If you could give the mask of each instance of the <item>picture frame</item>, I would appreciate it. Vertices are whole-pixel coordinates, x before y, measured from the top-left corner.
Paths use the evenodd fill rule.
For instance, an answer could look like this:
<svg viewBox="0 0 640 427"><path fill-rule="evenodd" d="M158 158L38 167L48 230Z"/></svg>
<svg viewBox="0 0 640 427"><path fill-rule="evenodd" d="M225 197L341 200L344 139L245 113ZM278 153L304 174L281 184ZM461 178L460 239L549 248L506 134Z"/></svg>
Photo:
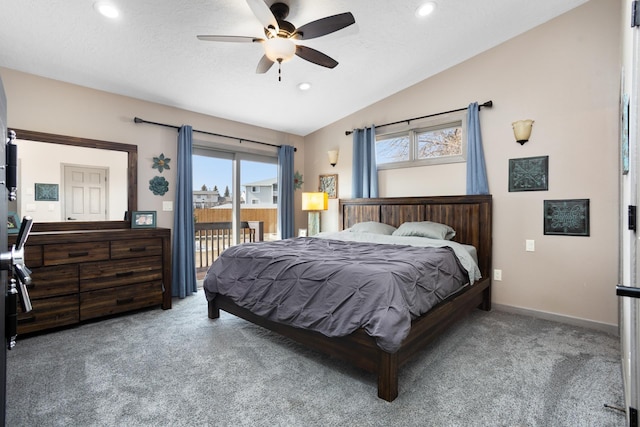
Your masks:
<svg viewBox="0 0 640 427"><path fill-rule="evenodd" d="M544 200L544 235L550 235L581 236L590 236L590 199L567 199L565 200Z"/></svg>
<svg viewBox="0 0 640 427"><path fill-rule="evenodd" d="M532 191L548 191L549 178L548 174L549 164L549 156L539 156L535 157L509 159L509 192Z"/></svg>
<svg viewBox="0 0 640 427"><path fill-rule="evenodd" d="M327 193L329 199L336 199L338 195L338 174L331 174L329 175L319 175L319 187L318 191Z"/></svg>
<svg viewBox="0 0 640 427"><path fill-rule="evenodd" d="M14 212L10 211L9 213L8 211L7 229L7 233L10 234L18 234L19 230L21 226L21 222L19 217L16 212Z"/></svg>
<svg viewBox="0 0 640 427"><path fill-rule="evenodd" d="M131 221L131 228L156 228L157 218L157 211L133 211Z"/></svg>
<svg viewBox="0 0 640 427"><path fill-rule="evenodd" d="M59 201L59 184L36 183L33 185L35 186L34 197L35 201Z"/></svg>

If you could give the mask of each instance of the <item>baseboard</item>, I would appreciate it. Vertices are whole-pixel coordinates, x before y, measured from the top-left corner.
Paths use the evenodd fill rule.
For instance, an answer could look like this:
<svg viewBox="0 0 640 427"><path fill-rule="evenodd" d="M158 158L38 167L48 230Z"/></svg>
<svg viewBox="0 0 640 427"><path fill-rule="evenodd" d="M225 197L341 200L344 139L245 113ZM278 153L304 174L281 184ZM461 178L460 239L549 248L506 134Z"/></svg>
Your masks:
<svg viewBox="0 0 640 427"><path fill-rule="evenodd" d="M501 311L529 316L558 322L591 329L602 331L619 337L619 330L618 325L609 324L568 316L552 313L535 310L512 306L494 303L492 303L492 308L496 310Z"/></svg>

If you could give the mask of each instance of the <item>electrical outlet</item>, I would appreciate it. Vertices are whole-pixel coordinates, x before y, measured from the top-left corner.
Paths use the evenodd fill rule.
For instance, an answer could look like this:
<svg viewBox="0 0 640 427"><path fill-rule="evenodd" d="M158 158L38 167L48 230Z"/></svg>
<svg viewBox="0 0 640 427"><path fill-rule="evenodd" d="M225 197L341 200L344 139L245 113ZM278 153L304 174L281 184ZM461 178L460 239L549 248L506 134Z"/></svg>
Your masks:
<svg viewBox="0 0 640 427"><path fill-rule="evenodd" d="M502 270L498 269L494 269L493 279L497 281L501 281L502 279Z"/></svg>
<svg viewBox="0 0 640 427"><path fill-rule="evenodd" d="M525 245L525 247L526 251L533 252L535 251L535 240L526 240Z"/></svg>

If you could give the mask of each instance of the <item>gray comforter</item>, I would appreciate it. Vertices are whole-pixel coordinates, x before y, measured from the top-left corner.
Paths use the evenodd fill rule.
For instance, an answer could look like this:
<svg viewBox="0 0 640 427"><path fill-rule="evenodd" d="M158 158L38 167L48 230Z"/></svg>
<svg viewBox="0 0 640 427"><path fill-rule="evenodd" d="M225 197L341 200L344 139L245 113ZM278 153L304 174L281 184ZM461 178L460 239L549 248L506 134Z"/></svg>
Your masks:
<svg viewBox="0 0 640 427"><path fill-rule="evenodd" d="M470 282L468 273L450 247L420 247L314 238L294 238L273 242L246 243L226 249L210 268L204 282L205 295L210 302L218 293L230 297L236 304L270 320L297 327L316 331L328 336L346 336L361 327L375 339L379 347L390 353L396 352L409 332L412 318L422 315L435 305L454 294Z"/></svg>

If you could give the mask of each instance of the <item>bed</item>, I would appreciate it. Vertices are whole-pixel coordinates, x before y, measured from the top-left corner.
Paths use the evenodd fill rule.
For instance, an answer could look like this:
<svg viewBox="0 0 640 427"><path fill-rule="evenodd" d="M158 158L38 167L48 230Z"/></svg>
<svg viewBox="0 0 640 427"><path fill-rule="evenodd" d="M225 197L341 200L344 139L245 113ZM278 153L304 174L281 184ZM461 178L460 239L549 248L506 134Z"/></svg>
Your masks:
<svg viewBox="0 0 640 427"><path fill-rule="evenodd" d="M317 326L319 320L313 318L313 310L295 314L296 318L303 317L309 326L292 326L292 322L272 321L270 311L238 299L237 285L229 283L229 292L223 292L220 284L225 261L217 260L205 279L205 292L207 296L209 318L216 319L222 310L288 337L308 347L351 363L378 376L378 397L391 402L398 396L398 369L456 321L474 309L491 310L491 255L492 199L490 195L472 196L406 197L399 198L339 199L339 229L344 232L365 223L387 224L395 228L407 223L412 224L428 221L449 226L456 231L450 246L468 245L474 248L468 252L476 259L478 274L474 275L465 265L467 284L454 289L452 284L444 284L445 291L428 291L442 294L442 300L436 302L426 313L412 312L408 327L404 327L406 315L397 315L399 328L396 333L377 334L371 332L384 329L379 321L374 320L342 336L333 336ZM319 238L294 238L280 244L289 249L278 248L291 260L305 260L301 247L312 245L329 246L331 250L341 254L343 245L350 254L361 250L357 243L334 240L335 234ZM411 252L416 252L415 259L421 258L420 248L412 248L402 255L409 260ZM453 250L446 246L438 250L445 258ZM459 273L453 273L453 267L449 282L460 282ZM237 251L253 250L258 243L241 248L235 247ZM350 259L350 270L356 269L361 262ZM393 258L391 250L379 259ZM437 270L449 270L448 266L442 267L439 260ZM329 292L327 298L341 289L336 287ZM227 282L232 282L238 273L233 272ZM336 324L346 323L336 314ZM379 267L381 276L383 271L393 267ZM377 245L381 249L389 250L388 245ZM257 299L248 291L243 290L253 300ZM372 249L363 245L363 253ZM287 287L285 292L291 292L294 287ZM310 246L313 251L319 250L316 246ZM254 277L256 283L263 278ZM324 266L329 276L331 270ZM243 265L249 265L246 257ZM462 263L454 256L461 268ZM368 308L369 313L377 310ZM370 263L366 270L372 270ZM324 260L330 255L323 255Z"/></svg>

